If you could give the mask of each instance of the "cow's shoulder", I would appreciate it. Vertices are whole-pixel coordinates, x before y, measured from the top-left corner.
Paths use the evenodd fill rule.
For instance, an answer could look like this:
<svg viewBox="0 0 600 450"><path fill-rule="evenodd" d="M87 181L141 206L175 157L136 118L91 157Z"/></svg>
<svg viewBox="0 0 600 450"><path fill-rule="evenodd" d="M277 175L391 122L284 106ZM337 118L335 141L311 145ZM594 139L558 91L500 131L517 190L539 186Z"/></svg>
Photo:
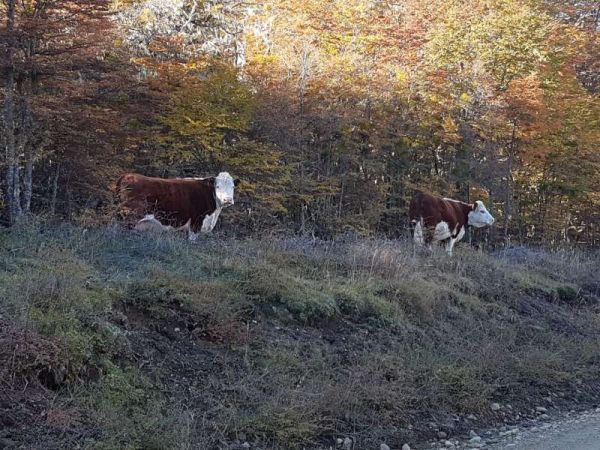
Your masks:
<svg viewBox="0 0 600 450"><path fill-rule="evenodd" d="M451 221L453 224L456 223L460 225L464 225L468 219L468 213L472 208L473 206L461 201L449 198L444 198L440 200L442 200L444 205L444 213L447 221Z"/></svg>

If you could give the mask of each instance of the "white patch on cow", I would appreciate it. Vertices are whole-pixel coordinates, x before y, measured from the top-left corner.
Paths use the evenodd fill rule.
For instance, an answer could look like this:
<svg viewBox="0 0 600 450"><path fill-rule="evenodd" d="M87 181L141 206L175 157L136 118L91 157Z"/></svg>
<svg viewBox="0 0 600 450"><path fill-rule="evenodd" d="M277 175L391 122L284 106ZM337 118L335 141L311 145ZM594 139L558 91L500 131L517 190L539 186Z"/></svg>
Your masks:
<svg viewBox="0 0 600 450"><path fill-rule="evenodd" d="M465 233L465 227L463 226L458 233L458 235L454 238L450 237L446 245L446 249L447 253L451 256L452 254L454 245L464 237Z"/></svg>
<svg viewBox="0 0 600 450"><path fill-rule="evenodd" d="M134 229L139 231L148 232L165 232L170 231L174 228L168 225L163 225L153 214L149 214L143 218L135 225Z"/></svg>
<svg viewBox="0 0 600 450"><path fill-rule="evenodd" d="M234 180L228 172L220 172L215 179L215 196L217 203L217 207L220 208L232 205L234 204Z"/></svg>
<svg viewBox="0 0 600 450"><path fill-rule="evenodd" d="M474 209L468 213L468 225L473 226L479 228L492 225L495 220L491 214L487 210L482 201L476 201L474 205Z"/></svg>
<svg viewBox="0 0 600 450"><path fill-rule="evenodd" d="M202 223L201 232L203 233L207 233L211 231L215 226L217 222L219 216L222 210L222 208L217 208L212 214L205 216Z"/></svg>
<svg viewBox="0 0 600 450"><path fill-rule="evenodd" d="M414 230L414 242L420 245L424 245L423 224L423 218L421 217L419 221L416 224Z"/></svg>
<svg viewBox="0 0 600 450"><path fill-rule="evenodd" d="M454 238L455 242L459 241L464 237L465 233L465 228L466 227L462 226L456 238Z"/></svg>
<svg viewBox="0 0 600 450"><path fill-rule="evenodd" d="M433 239L435 241L441 241L447 239L451 237L451 231L450 231L448 223L444 221L440 221L436 226L434 230L434 234Z"/></svg>

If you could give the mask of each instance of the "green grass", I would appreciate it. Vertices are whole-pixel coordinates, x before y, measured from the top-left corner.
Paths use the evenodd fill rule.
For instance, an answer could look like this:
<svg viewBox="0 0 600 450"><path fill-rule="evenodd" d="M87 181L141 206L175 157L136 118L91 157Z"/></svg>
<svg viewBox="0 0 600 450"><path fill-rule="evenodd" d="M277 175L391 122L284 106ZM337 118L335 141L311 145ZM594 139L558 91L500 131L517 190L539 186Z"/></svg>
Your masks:
<svg viewBox="0 0 600 450"><path fill-rule="evenodd" d="M4 326L0 356L2 378L10 381L10 398L26 393L20 411L21 423L37 424L27 433L11 430L24 446L35 446L35 440L51 435L55 446L97 448L183 448L217 448L225 443L246 440L273 448L326 447L337 436L354 435L362 447L374 447L383 438L391 445L418 438L407 426L475 414L486 424L495 421L489 402L511 403L515 411L528 409L552 392L580 393L592 401L600 363L599 254L533 251L531 261L491 256L459 247L454 258L417 252L408 243L372 240L345 243L304 241L300 239L242 240L207 237L194 246L180 239L153 239L130 232L35 223L0 233L0 321ZM33 419L48 409L75 422L65 429ZM53 390L53 395L31 390L40 382ZM473 425L459 420L457 428Z"/></svg>

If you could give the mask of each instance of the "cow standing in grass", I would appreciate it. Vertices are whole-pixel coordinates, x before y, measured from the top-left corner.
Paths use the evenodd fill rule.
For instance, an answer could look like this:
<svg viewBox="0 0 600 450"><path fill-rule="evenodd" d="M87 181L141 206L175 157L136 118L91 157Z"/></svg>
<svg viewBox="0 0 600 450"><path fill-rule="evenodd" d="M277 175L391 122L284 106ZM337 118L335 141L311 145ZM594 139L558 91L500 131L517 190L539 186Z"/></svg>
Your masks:
<svg viewBox="0 0 600 450"><path fill-rule="evenodd" d="M234 187L238 184L238 180L234 180L228 172L221 172L218 176L205 178L184 178L168 179L148 177L139 174L131 173L124 174L116 181L116 192L119 199L122 212L129 217L133 217L137 219L136 229L168 231L175 229L185 230L188 234L188 238L192 241L196 239L199 233L208 233L214 228L220 214L223 209L234 204Z"/></svg>
<svg viewBox="0 0 600 450"><path fill-rule="evenodd" d="M472 226L478 228L493 225L494 219L480 200L472 204L446 198L440 198L418 191L414 195L410 203L409 214L415 244L431 246L434 242L445 242L447 254L452 255L454 244L463 238L467 226Z"/></svg>

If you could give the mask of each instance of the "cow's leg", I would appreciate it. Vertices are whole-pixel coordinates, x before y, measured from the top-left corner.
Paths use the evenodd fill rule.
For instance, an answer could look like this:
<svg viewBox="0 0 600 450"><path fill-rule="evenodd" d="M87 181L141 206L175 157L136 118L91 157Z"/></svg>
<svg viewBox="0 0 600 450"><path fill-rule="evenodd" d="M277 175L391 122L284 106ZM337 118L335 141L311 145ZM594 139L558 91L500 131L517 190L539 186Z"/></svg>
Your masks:
<svg viewBox="0 0 600 450"><path fill-rule="evenodd" d="M426 241L426 247L429 252L433 252L434 251L433 244L434 244L434 240L432 239Z"/></svg>
<svg viewBox="0 0 600 450"><path fill-rule="evenodd" d="M183 225L179 227L172 229L176 232L183 232L188 240L192 241L191 236L190 238L190 233L192 233L191 226L191 219L187 219L189 220Z"/></svg>
<svg viewBox="0 0 600 450"><path fill-rule="evenodd" d="M455 238L450 237L447 242L446 245L446 250L449 255L452 256L453 250L454 245L464 237L465 231L465 227L463 226L458 233Z"/></svg>
<svg viewBox="0 0 600 450"><path fill-rule="evenodd" d="M424 229L423 218L420 218L415 224L414 226L413 237L414 242L419 245L424 245L425 241L424 236Z"/></svg>
<svg viewBox="0 0 600 450"><path fill-rule="evenodd" d="M416 249L416 246L425 247L430 251L433 251L433 247L434 235L433 229L428 228L425 223L423 217L418 218L420 219L412 222L413 226L413 240L414 244L413 249Z"/></svg>
<svg viewBox="0 0 600 450"><path fill-rule="evenodd" d="M450 257L452 255L454 245L457 240L452 238L449 238L446 242L446 251Z"/></svg>

